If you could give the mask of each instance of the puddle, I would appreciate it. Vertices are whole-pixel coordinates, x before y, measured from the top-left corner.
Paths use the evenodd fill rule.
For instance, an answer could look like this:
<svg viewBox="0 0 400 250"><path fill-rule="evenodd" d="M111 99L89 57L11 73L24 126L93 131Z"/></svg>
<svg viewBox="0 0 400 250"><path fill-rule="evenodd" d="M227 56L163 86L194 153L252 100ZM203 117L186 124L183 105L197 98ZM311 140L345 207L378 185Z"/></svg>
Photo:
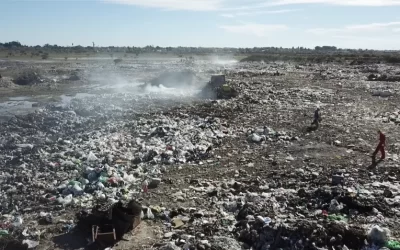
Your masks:
<svg viewBox="0 0 400 250"><path fill-rule="evenodd" d="M32 112L37 109L36 107L32 107L32 104L34 104L37 102L25 101L10 101L6 102L0 103L0 121L2 121L6 120L15 115L24 115Z"/></svg>
<svg viewBox="0 0 400 250"><path fill-rule="evenodd" d="M28 108L32 107L32 103L33 104L36 102L24 101L7 101L9 102L0 103L0 110L3 109L21 108Z"/></svg>
<svg viewBox="0 0 400 250"><path fill-rule="evenodd" d="M31 99L31 97L25 96L20 96L16 97L9 97L8 99L11 101L23 101Z"/></svg>

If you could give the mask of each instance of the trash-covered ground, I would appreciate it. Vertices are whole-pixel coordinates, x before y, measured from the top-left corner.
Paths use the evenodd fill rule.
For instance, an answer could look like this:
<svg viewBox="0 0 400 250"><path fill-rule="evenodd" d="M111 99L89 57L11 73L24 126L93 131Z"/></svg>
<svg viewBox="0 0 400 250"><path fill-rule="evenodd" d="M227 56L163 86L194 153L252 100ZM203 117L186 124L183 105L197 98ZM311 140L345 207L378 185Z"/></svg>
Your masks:
<svg viewBox="0 0 400 250"><path fill-rule="evenodd" d="M0 140L1 224L0 243L11 237L35 249L83 249L91 240L76 232L76 213L88 210L100 202L114 203L120 200L137 199L143 206L142 222L136 230L111 249L363 249L380 249L385 246L395 250L400 236L398 215L400 217L399 151L398 128L400 120L398 82L371 80L370 74L394 74L400 69L389 65L366 66L241 63L228 65L199 62L189 65L177 63L150 63L142 64L122 63L112 69L104 65L104 71L113 70L124 75L117 88L94 77L94 69L80 76L81 83L92 88L91 95L44 104L33 114L13 117L2 123ZM226 74L227 81L238 93L237 97L224 100L204 100L197 96L198 89L182 87L175 89L160 86L139 90L135 81L125 79L141 79L141 84L158 75L160 70L177 70L183 68L199 76L199 85L212 74ZM374 165L370 157L378 142L378 128L387 135L387 159ZM317 130L310 129L315 108L320 106L322 122ZM105 80L112 81L113 77L106 75Z"/></svg>

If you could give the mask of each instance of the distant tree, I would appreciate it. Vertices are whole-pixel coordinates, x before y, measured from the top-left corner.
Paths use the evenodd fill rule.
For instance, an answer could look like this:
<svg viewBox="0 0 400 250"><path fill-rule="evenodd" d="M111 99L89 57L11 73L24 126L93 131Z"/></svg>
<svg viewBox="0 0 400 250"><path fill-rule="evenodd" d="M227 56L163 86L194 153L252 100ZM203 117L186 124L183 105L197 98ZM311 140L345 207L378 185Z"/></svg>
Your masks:
<svg viewBox="0 0 400 250"><path fill-rule="evenodd" d="M5 43L4 42L3 47L8 48L15 48L22 47L21 43L17 41L13 41L11 42Z"/></svg>
<svg viewBox="0 0 400 250"><path fill-rule="evenodd" d="M337 50L337 47L333 46L323 46L322 49L328 51L333 51Z"/></svg>

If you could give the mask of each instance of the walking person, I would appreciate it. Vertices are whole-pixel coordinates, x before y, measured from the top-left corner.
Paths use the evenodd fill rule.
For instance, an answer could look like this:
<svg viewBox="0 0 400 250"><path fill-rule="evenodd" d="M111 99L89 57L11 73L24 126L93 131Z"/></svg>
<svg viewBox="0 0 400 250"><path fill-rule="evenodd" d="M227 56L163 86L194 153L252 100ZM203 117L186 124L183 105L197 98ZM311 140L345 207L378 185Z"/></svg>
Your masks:
<svg viewBox="0 0 400 250"><path fill-rule="evenodd" d="M376 149L372 155L373 160L374 164L376 160L376 156L379 151L381 154L380 162L381 160L382 162L385 158L385 151L386 141L386 137L382 132L381 130L378 130L379 138L379 143Z"/></svg>
<svg viewBox="0 0 400 250"><path fill-rule="evenodd" d="M320 112L320 108L317 108L314 113L314 119L311 125L316 125L317 130L318 129L320 120L321 120L319 110Z"/></svg>

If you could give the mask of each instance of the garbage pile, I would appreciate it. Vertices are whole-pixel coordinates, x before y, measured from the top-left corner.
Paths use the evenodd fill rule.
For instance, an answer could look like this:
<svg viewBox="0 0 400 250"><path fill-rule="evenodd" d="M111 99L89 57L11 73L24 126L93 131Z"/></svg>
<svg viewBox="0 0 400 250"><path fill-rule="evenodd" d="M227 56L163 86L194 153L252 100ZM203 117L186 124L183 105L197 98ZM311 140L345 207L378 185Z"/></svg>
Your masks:
<svg viewBox="0 0 400 250"><path fill-rule="evenodd" d="M0 194L2 233L18 237L33 246L42 239L43 232L38 229L38 222L49 226L61 224L64 233L76 228L76 221L60 219L61 215L79 211L88 211L101 201L112 204L139 198L142 205L141 220L151 220L149 224L162 231L160 243L150 245L159 249L343 249L396 249L400 244L399 222L400 210L399 160L398 105L398 98L377 98L369 93L381 83L365 81L366 72L357 66L326 64L326 77L315 79L308 77L322 72L314 65L244 63L227 70L230 86L238 92L234 99L200 100L194 96L166 96L161 93L147 94L105 94L48 106L31 115L14 117L0 128ZM388 139L387 158L379 164L372 164L370 155L377 141L377 128L384 130ZM312 123L315 107L321 107L322 120L318 129L311 131L305 129ZM387 83L386 88L395 89L395 84ZM272 76L277 70L280 76ZM82 223L90 227L94 223Z"/></svg>
<svg viewBox="0 0 400 250"><path fill-rule="evenodd" d="M178 185L171 184L169 196L176 205L165 206L151 206L156 219L164 223L164 245L158 249L333 249L394 249L399 243L397 215L400 211L398 207L398 157L396 153L398 149L397 133L391 134L392 141L389 158L378 170L370 168L370 157L365 155L374 147L367 142L373 141L376 127L393 128L394 122L387 123L386 117L393 116L391 120L397 119L397 111L380 113L382 109L395 107L392 102L386 106L383 100L378 105L371 100L360 103L359 97L352 99L346 92L335 92L343 87L328 81L325 85L317 83L313 86L297 86L295 81L286 83L272 80L262 74L254 74L252 79L242 80L242 75L230 72L231 84L238 89L239 95L235 99L214 101L208 108L200 107L212 114L222 114L236 130L240 137L221 145L220 155L228 154L228 159L219 165L223 166L207 178L202 171L198 179L192 171L189 178L173 179ZM312 132L303 130L312 122L313 107L322 105L323 115L322 128ZM369 87L347 82L342 83L349 88L363 88L362 94ZM347 72L342 72L344 78L348 77ZM332 79L338 79L333 74Z"/></svg>
<svg viewBox="0 0 400 250"><path fill-rule="evenodd" d="M3 185L2 192L17 194L26 189L31 189L28 185L39 185L30 181L36 175L40 181L40 176L53 176L52 184L48 183L43 183L48 189L59 190L59 195L43 194L43 198L54 200L63 205L67 205L74 201L73 197L80 197L85 201L92 196L87 193L92 193L96 190L103 190L105 185L111 185L120 183L129 184L138 184L144 171L151 175L157 175L160 171L160 165L193 162L198 162L208 157L206 150L227 135L220 131L220 123L218 119L202 118L185 119L179 118L172 119L161 115L156 119L139 118L125 123L123 130L120 124L111 130L121 129L117 132L111 131L107 126L96 131L85 133L83 126L89 127L95 119L78 117L74 111L58 112L53 112L44 111L28 116L32 123L23 120L13 119L5 126L7 133L1 140L2 148L7 153L2 156L2 160L9 166L18 167L22 172L16 177L2 174L3 183L11 183ZM43 131L36 134L23 133L19 134L11 132L19 127L27 127L34 131ZM22 190L18 191L11 184L14 180L19 180ZM46 169L46 171L34 174L37 167ZM7 195L2 195L3 203L8 202ZM58 131L68 132L63 139ZM80 131L73 137L68 135L73 131Z"/></svg>
<svg viewBox="0 0 400 250"><path fill-rule="evenodd" d="M200 164L212 156L211 151L214 145L219 144L224 137L229 137L232 132L223 126L218 118L197 116L183 113L163 114L170 97L164 97L165 101L148 101L155 97L117 94L117 96L103 95L103 101L99 101L99 97L89 97L84 100L73 100L69 103L50 105L24 117L17 116L2 124L0 140L0 160L2 164L0 172L0 203L1 223L7 225L2 233L24 239L38 240L22 233L25 227L30 234L33 229L28 222L39 217L50 223L65 210L82 208L87 209L92 207L99 201L108 201L112 203L138 196L142 189L142 183L148 183L149 189L157 187L161 181L160 177L170 164ZM156 116L146 112L156 112Z"/></svg>
<svg viewBox="0 0 400 250"><path fill-rule="evenodd" d="M42 83L44 82L43 78L38 74L40 73L30 70L28 70L21 73L21 74L14 79L14 83L18 85L32 85Z"/></svg>
<svg viewBox="0 0 400 250"><path fill-rule="evenodd" d="M400 214L395 201L399 186L388 183L374 183L356 188L352 187L355 180L345 173L344 182L336 183L316 188L306 184L318 179L323 173L317 171L318 167L311 164L305 169L299 169L290 173L276 171L266 179L258 177L250 177L246 170L237 171L234 179L224 181L200 180L190 179L189 187L173 195L178 202L185 200L179 197L197 197L203 201L202 207L180 207L176 209L161 208L156 206L150 207L156 218L164 223L164 231L165 247L171 245L181 249L191 248L200 249L267 249L272 247L276 248L289 249L294 246L298 249L379 249L383 247L397 244L390 234L390 230L376 225L390 225L396 221L392 213ZM221 237L230 244L218 248ZM295 179L302 183L304 187L296 187ZM382 192L389 198L381 199ZM367 190L375 190L373 194Z"/></svg>
<svg viewBox="0 0 400 250"><path fill-rule="evenodd" d="M383 122L398 124L400 124L400 110L395 110L397 111L389 112L382 114L382 118Z"/></svg>

